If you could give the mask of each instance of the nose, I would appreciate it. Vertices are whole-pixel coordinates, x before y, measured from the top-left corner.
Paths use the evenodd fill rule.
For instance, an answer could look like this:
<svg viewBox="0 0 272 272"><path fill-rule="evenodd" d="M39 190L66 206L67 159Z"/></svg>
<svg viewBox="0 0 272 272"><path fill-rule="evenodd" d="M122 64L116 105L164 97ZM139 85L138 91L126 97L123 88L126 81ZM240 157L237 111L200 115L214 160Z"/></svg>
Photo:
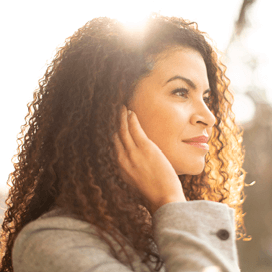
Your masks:
<svg viewBox="0 0 272 272"><path fill-rule="evenodd" d="M205 103L206 102L202 101L195 106L196 107L193 114L192 113L191 120L190 120L193 125L200 124L204 126L206 129L207 127L209 128L213 127L216 121L216 118Z"/></svg>

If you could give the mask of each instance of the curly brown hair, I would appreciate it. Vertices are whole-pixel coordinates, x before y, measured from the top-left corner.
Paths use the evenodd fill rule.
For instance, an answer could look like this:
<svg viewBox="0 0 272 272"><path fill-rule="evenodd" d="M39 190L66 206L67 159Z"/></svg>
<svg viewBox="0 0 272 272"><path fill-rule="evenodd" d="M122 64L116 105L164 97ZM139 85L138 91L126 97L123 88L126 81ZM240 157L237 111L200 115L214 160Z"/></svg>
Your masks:
<svg viewBox="0 0 272 272"><path fill-rule="evenodd" d="M12 184L6 203L8 205L2 226L2 254L1 271L12 271L12 247L18 234L24 226L55 207L70 211L89 223L98 227L99 236L112 246L103 233L107 232L120 244L125 253L124 244L129 241L142 258L143 262L152 261L156 263L156 271L160 271L163 261L153 247L152 222L148 204L138 191L122 180L119 173L117 159L114 149L113 134L119 130L121 107L132 99L137 82L151 72L152 68L150 64L155 61L156 57L170 47L179 46L197 50L202 56L206 65L209 82L212 93L209 108L216 118L211 139L209 143L210 150L206 157L206 167L200 175L183 175L179 176L187 200L207 200L225 203L236 210L235 216L237 239L245 238L242 208L245 172L242 168L244 157L244 151L241 145L243 132L235 122L235 117L231 109L234 99L228 88L229 81L225 74L225 67L218 58L218 54L206 33L199 31L197 24L178 18L153 14L149 19L143 32L131 31L116 20L104 17L91 20L67 39L65 45L58 50L53 61L48 67L44 76L39 82L39 88L35 91L33 102L29 103L26 121L18 137L17 161L14 165L15 170L9 176L8 182ZM112 249L115 256L118 260L118 254Z"/></svg>

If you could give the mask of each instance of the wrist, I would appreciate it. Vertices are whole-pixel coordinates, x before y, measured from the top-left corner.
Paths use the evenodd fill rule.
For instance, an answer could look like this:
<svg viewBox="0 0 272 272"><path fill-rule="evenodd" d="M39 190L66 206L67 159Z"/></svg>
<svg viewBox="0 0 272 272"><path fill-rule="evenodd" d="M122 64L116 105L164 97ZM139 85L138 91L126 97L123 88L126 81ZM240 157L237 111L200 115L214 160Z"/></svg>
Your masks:
<svg viewBox="0 0 272 272"><path fill-rule="evenodd" d="M168 198L155 205L151 205L150 208L152 216L160 207L161 207L166 204L176 202L187 202L186 198L185 197L183 193L181 196L172 198Z"/></svg>

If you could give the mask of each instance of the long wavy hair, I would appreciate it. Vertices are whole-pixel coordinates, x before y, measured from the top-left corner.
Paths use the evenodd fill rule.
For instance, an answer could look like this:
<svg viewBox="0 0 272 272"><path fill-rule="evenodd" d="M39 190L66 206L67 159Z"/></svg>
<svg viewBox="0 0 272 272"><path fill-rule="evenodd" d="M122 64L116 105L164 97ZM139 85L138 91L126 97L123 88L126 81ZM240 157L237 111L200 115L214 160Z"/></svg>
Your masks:
<svg viewBox="0 0 272 272"><path fill-rule="evenodd" d="M39 82L39 87L34 93L34 100L27 105L29 111L25 119L26 122L18 136L18 146L14 170L9 176L8 183L11 187L6 201L7 207L2 226L2 258L0 271L12 271L12 248L18 234L24 226L55 207L72 212L84 220L98 227L99 235L112 247L104 234L108 233L118 242L125 253L124 245L128 240L145 263L151 261L156 264L156 271L160 271L163 261L153 246L154 242L152 228L152 222L148 204L138 191L123 181L119 173L117 159L114 149L113 134L119 130L121 106L128 103L133 97L135 87L140 80L151 72L158 55L171 47L192 48L200 53L206 65L208 78L212 93L209 106L216 119L209 145L205 168L200 175L183 175L179 176L187 200L207 200L225 203L236 210L235 217L237 240L246 237L243 219L242 206L244 199L244 181L246 172L242 168L244 153L242 145L242 130L235 122L235 117L231 109L234 99L228 88L229 81L225 74L225 66L221 63L218 53L206 33L199 31L197 24L180 18L169 17L153 14L147 22L143 31L129 30L116 20L104 17L91 20L65 41L65 45L58 50L53 61L48 67L43 78ZM117 259L119 255L112 249Z"/></svg>

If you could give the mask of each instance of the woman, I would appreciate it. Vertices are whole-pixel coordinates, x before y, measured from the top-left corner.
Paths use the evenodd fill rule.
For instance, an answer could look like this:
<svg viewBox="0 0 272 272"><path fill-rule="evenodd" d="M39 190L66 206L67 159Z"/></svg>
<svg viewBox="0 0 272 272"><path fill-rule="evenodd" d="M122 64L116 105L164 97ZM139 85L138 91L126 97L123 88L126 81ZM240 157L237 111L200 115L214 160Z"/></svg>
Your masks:
<svg viewBox="0 0 272 272"><path fill-rule="evenodd" d="M197 25L181 19L152 15L143 32L129 31L115 20L104 18L94 19L78 30L57 53L52 63L48 68L35 93L21 134L15 171L8 177L12 184L7 201L8 206L2 228L2 271L152 271L239 271L235 237L244 238L242 203L245 173L242 168L243 152L241 145L242 135L235 123L231 108L233 97L228 89L228 81L215 51L207 41L206 35L198 30Z"/></svg>

